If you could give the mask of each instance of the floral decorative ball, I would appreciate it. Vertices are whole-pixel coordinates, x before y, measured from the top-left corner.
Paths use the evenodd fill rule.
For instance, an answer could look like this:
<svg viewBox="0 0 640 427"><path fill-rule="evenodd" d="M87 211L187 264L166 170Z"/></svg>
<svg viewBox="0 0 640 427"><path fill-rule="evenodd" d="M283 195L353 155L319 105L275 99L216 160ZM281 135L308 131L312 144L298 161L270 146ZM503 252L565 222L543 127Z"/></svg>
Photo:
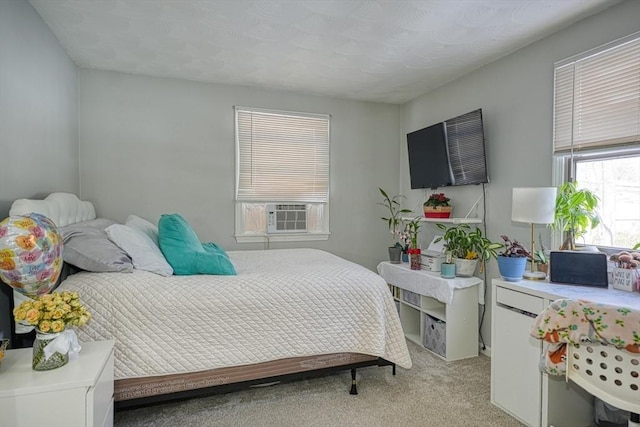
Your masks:
<svg viewBox="0 0 640 427"><path fill-rule="evenodd" d="M62 255L63 245L62 238L55 224L49 218L40 214L32 213L25 216L11 216L0 222L0 279L17 291L29 297L48 293L56 283L62 268Z"/></svg>

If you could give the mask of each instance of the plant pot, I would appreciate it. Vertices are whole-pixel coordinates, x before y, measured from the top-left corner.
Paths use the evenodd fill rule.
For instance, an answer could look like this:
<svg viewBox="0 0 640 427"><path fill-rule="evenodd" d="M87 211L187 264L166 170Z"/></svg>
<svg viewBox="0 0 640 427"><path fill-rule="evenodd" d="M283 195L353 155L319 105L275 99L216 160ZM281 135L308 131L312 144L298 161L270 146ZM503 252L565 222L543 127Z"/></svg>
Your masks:
<svg viewBox="0 0 640 427"><path fill-rule="evenodd" d="M456 276L463 277L470 277L474 275L478 263L478 259L468 260L469 259L454 258L454 263L456 267Z"/></svg>
<svg viewBox="0 0 640 427"><path fill-rule="evenodd" d="M424 214L426 218L450 218L452 212L453 206L438 206L434 207L430 206L423 206Z"/></svg>
<svg viewBox="0 0 640 427"><path fill-rule="evenodd" d="M442 263L441 266L441 276L442 278L451 279L455 278L456 272L456 265L453 263Z"/></svg>
<svg viewBox="0 0 640 427"><path fill-rule="evenodd" d="M413 270L420 270L421 268L421 250L419 249L409 249L408 251L410 259L410 268Z"/></svg>
<svg viewBox="0 0 640 427"><path fill-rule="evenodd" d="M33 343L32 358L32 366L33 370L40 371L54 369L65 365L69 360L68 352L63 354L55 352L47 359L45 355L45 347L62 333L44 333L36 329L36 337Z"/></svg>
<svg viewBox="0 0 640 427"><path fill-rule="evenodd" d="M511 282L517 282L522 280L524 272L526 268L528 258L524 257L512 257L498 256L497 258L499 270L500 274L504 280Z"/></svg>
<svg viewBox="0 0 640 427"><path fill-rule="evenodd" d="M388 248L389 258L390 262L393 264L399 264L401 261L402 248L398 246L393 246Z"/></svg>
<svg viewBox="0 0 640 427"><path fill-rule="evenodd" d="M405 251L403 251L401 257L402 262L404 263L408 263L409 261L409 254Z"/></svg>
<svg viewBox="0 0 640 427"><path fill-rule="evenodd" d="M549 265L548 263L544 264L540 263L537 263L536 266L537 267L537 271L545 273L545 275L548 275L549 271Z"/></svg>

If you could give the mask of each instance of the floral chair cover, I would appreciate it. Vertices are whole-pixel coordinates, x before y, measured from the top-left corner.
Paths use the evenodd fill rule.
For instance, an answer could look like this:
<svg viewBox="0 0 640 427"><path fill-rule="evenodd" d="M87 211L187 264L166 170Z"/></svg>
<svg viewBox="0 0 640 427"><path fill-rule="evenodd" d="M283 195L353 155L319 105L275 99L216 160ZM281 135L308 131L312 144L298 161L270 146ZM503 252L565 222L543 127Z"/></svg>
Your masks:
<svg viewBox="0 0 640 427"><path fill-rule="evenodd" d="M587 342L608 344L633 353L640 354L640 311L628 308L594 303L582 300L560 299L555 301L536 317L530 332L531 336L543 340L543 354L539 366L542 371L554 375L566 375L566 344L574 345Z"/></svg>

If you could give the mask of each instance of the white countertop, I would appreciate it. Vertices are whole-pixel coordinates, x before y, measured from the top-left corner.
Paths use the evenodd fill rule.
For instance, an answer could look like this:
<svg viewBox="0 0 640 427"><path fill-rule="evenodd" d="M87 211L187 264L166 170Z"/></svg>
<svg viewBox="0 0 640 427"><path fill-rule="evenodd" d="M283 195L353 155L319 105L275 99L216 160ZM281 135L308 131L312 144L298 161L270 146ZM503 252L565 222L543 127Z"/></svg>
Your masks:
<svg viewBox="0 0 640 427"><path fill-rule="evenodd" d="M377 267L378 273L390 284L418 294L431 297L446 304L452 304L454 296L454 290L466 288L481 285L479 289L479 296L480 304L484 304L484 293L483 280L477 277L457 277L453 279L446 279L441 277L439 272L432 272L424 270L411 270L408 263L393 264L388 261L383 261Z"/></svg>
<svg viewBox="0 0 640 427"><path fill-rule="evenodd" d="M611 288L598 287L573 285L569 284L553 283L546 281L534 281L524 280L517 282L507 282L499 278L494 281L500 281L501 286L505 286L515 290L519 290L526 289L527 293L551 300L560 299L580 299L602 304L626 307L640 311L640 293L623 291Z"/></svg>

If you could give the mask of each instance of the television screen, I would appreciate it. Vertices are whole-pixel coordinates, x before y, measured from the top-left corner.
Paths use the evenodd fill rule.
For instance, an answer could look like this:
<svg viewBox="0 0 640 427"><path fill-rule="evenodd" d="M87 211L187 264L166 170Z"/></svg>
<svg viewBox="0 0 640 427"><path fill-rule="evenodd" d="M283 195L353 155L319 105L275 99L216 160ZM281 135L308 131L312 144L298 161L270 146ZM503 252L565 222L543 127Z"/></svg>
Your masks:
<svg viewBox="0 0 640 427"><path fill-rule="evenodd" d="M408 134L407 138L411 185L411 189L432 188L447 186L488 183L482 111L479 109L471 112Z"/></svg>
<svg viewBox="0 0 640 427"><path fill-rule="evenodd" d="M437 187L451 185L452 181L450 171L446 143L445 123L439 123L423 129L407 134L411 187L412 189Z"/></svg>

